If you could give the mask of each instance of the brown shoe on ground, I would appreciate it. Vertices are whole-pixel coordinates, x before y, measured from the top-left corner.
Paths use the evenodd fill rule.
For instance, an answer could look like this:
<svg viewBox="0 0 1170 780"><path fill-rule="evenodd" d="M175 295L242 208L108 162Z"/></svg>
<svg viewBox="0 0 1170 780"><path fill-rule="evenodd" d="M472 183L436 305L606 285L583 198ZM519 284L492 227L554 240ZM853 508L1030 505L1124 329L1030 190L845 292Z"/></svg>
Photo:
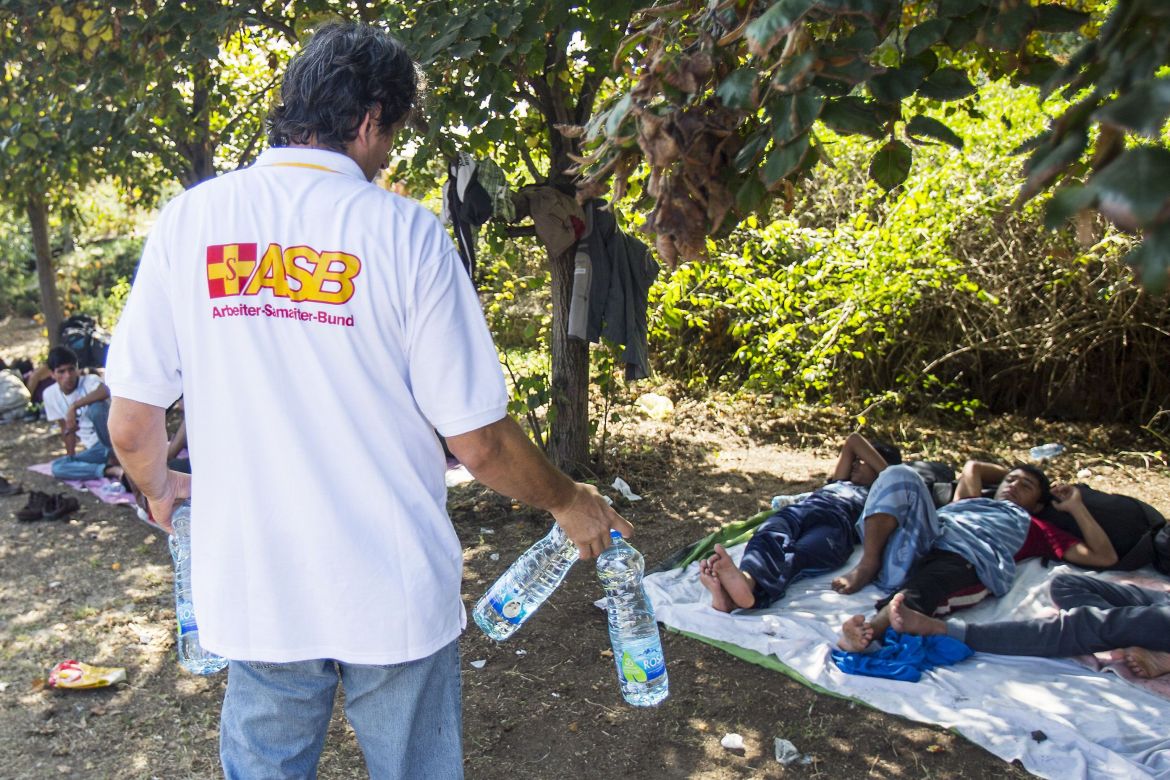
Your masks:
<svg viewBox="0 0 1170 780"><path fill-rule="evenodd" d="M31 491L26 505L21 509L15 512L16 519L21 522L29 522L42 519L45 508L50 502L51 498L48 494L38 491Z"/></svg>
<svg viewBox="0 0 1170 780"><path fill-rule="evenodd" d="M62 493L51 496L42 513L42 519L47 520L58 520L79 509L80 505L79 501L75 498Z"/></svg>

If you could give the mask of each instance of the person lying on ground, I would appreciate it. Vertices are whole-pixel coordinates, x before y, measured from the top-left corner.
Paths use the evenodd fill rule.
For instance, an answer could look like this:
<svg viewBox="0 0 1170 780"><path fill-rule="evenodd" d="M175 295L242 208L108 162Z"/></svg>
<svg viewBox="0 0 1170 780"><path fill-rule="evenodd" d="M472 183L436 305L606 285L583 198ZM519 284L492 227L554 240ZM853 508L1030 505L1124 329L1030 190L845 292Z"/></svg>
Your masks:
<svg viewBox="0 0 1170 780"><path fill-rule="evenodd" d="M1105 581L1097 577L1079 574L1061 574L1054 578L1050 587L1051 599L1061 612L1052 617L968 625L961 621L936 619L910 607L902 594L896 594L889 604L890 625L898 632L917 636L948 635L963 642L976 652L1047 657L1066 657L1124 648L1124 662L1137 677L1150 678L1170 674L1170 593Z"/></svg>
<svg viewBox="0 0 1170 780"><path fill-rule="evenodd" d="M863 560L847 577L874 582L888 591L904 592L906 604L929 615L953 593L982 585L997 597L1008 592L1015 575L1015 554L1026 540L1032 513L1052 499L1047 476L1035 466L1021 465L1010 470L997 488L994 498L982 498L983 481L976 461L970 461L964 468L953 502L936 511L926 485L913 469L896 465L885 470L871 487L863 518L857 526L863 543ZM863 652L874 638L883 636L888 625L889 595L876 604L877 613L868 622L863 615L855 615L844 624L839 646L846 651ZM877 573L864 567L876 561Z"/></svg>
<svg viewBox="0 0 1170 780"><path fill-rule="evenodd" d="M1035 557L1059 560L1079 566L1097 569L1105 569L1117 563L1119 556L1111 540L1101 525L1085 505L1079 488L1070 484L1060 484L1052 487L1051 494L1056 500L1054 507L1068 513L1074 518L1082 538L1075 536L1044 520L1032 516L1027 537L1023 545L1014 557L1017 562ZM991 464L981 464L993 475L995 470L1006 472L1002 467Z"/></svg>
<svg viewBox="0 0 1170 780"><path fill-rule="evenodd" d="M722 545L715 545L715 553L700 563L700 581L712 593L712 608L726 613L735 608L765 607L782 597L790 584L800 578L831 571L846 564L856 542L854 527L864 505L869 487L887 466L902 463L897 447L879 442L870 442L859 433L852 433L845 441L829 483L802 500L779 510L764 521L748 543L738 569Z"/></svg>
<svg viewBox="0 0 1170 780"><path fill-rule="evenodd" d="M873 581L882 591L893 592L905 581L911 567L931 550L944 525L954 513L963 514L956 504L965 499L982 498L984 489L990 485L997 485L994 501L1013 503L1033 513L1050 502L1050 484L1046 475L1037 467L1022 465L1011 470L992 464L970 460L963 466L952 502L936 512L933 501L920 476L906 466L885 475L882 490L875 484L871 490L857 528L863 547L862 557L853 569L833 581L832 587L839 592L850 595ZM994 504L970 504L961 509L990 510L996 516ZM1033 504L1033 488L1040 488ZM1011 512L1018 522L1021 518L1018 512Z"/></svg>
<svg viewBox="0 0 1170 780"><path fill-rule="evenodd" d="M107 425L110 393L108 388L96 375L79 373L77 356L69 347L59 346L49 350L48 365L56 382L44 392L44 403L47 421L58 423L66 455L51 461L52 475L59 479L81 480L107 477L120 478L123 472L113 456ZM79 442L84 449L77 452Z"/></svg>

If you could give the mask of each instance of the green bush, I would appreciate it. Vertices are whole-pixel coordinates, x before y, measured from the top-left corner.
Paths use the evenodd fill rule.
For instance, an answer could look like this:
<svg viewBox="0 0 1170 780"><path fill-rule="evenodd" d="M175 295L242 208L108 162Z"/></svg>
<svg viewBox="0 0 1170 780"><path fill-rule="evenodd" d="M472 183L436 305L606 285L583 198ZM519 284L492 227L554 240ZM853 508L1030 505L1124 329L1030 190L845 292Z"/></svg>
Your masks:
<svg viewBox="0 0 1170 780"><path fill-rule="evenodd" d="M832 139L832 168L821 171L792 210L763 225L750 218L727 239L710 245L711 263L681 266L656 284L651 293L651 351L660 370L695 386L726 386L771 391L793 401L925 406L969 413L983 404L991 408L1147 422L1170 392L1155 355L1168 346L1165 306L1131 285L1129 271L1118 262L1130 240L1092 224L1080 226L1081 244L1069 232L1046 232L1039 221L1043 200L1014 211L1019 162L1010 150L1043 127L1034 91L995 82L982 88L978 101L937 111L967 142L963 153L943 146L921 147L908 182L887 195L867 180L866 166L874 143L854 137ZM1107 381L1094 381L1086 367L1108 359ZM1086 406L1067 403L1070 392L1094 401Z"/></svg>

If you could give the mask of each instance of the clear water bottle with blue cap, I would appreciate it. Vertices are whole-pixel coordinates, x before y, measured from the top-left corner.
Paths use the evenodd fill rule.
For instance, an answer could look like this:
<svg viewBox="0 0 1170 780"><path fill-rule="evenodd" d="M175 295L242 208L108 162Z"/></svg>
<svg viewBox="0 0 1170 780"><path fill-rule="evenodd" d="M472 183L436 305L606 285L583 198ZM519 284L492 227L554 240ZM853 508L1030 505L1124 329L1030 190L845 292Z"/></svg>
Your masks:
<svg viewBox="0 0 1170 780"><path fill-rule="evenodd" d="M569 570L579 557L578 548L555 522L552 530L543 538L523 553L477 602L473 612L474 621L490 638L500 641L507 639L521 627L563 581Z"/></svg>
<svg viewBox="0 0 1170 780"><path fill-rule="evenodd" d="M1058 443L1047 443L1029 449L1029 456L1034 460L1038 461L1047 460L1064 453L1064 446Z"/></svg>
<svg viewBox="0 0 1170 780"><path fill-rule="evenodd" d="M644 557L616 531L611 531L611 545L598 557L596 566L599 579L605 591L610 638L621 691L627 702L635 706L655 706L668 697L668 679L659 632L651 604L642 585Z"/></svg>
<svg viewBox="0 0 1170 780"><path fill-rule="evenodd" d="M177 633L176 640L179 664L187 671L199 675L210 675L221 671L227 664L227 660L203 648L199 640L199 632L193 608L191 576L191 546L190 527L191 515L189 502L184 502L174 510L171 520L173 530L167 542L174 562L174 585L176 609Z"/></svg>

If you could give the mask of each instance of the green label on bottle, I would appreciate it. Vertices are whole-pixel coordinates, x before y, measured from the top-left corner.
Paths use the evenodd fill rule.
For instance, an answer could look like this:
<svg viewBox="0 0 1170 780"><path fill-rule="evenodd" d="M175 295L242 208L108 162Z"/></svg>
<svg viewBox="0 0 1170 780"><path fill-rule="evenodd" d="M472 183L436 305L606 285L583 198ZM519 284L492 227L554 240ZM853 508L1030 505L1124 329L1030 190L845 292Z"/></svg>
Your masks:
<svg viewBox="0 0 1170 780"><path fill-rule="evenodd" d="M645 672L637 663L628 651L624 651L621 660L623 677L629 681L643 683L647 681L647 676Z"/></svg>

